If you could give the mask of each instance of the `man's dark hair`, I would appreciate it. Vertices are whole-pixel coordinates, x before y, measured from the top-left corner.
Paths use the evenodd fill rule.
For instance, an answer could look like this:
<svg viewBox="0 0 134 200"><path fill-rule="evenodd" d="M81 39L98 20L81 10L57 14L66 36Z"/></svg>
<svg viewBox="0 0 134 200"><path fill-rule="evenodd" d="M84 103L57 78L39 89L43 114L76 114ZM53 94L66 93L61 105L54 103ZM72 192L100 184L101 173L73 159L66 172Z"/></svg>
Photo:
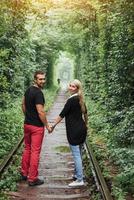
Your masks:
<svg viewBox="0 0 134 200"><path fill-rule="evenodd" d="M38 74L45 75L45 72L44 72L40 70L39 70L35 72L34 75L34 79L37 79L37 76Z"/></svg>

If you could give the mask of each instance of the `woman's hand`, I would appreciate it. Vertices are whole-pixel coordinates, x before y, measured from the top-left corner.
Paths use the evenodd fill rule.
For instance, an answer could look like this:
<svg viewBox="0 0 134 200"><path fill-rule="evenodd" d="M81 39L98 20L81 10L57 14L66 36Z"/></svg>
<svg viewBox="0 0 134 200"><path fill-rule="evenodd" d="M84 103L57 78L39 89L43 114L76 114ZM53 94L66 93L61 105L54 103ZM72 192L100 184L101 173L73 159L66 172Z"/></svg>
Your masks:
<svg viewBox="0 0 134 200"><path fill-rule="evenodd" d="M48 124L47 123L46 128L48 131L48 133L51 133L52 131L52 129L50 125Z"/></svg>
<svg viewBox="0 0 134 200"><path fill-rule="evenodd" d="M55 127L55 125L50 125L49 128L48 132L51 133L52 133Z"/></svg>

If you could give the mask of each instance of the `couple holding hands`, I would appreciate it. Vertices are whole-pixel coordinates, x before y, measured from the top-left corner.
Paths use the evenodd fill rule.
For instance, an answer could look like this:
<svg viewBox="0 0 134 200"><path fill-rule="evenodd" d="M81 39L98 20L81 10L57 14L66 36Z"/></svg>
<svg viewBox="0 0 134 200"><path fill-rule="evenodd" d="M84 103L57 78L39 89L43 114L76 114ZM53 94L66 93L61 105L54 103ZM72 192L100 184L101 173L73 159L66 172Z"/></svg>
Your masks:
<svg viewBox="0 0 134 200"><path fill-rule="evenodd" d="M34 75L34 84L27 89L24 96L22 103L22 109L25 116L24 127L24 145L25 145L22 157L21 170L21 176L22 180L28 180L28 186L34 186L44 184L44 180L38 179L38 169L39 159L44 133L44 128L45 126L49 133L52 133L57 124L65 117L65 121L66 127L67 138L73 157L75 168L74 172L73 181L69 185L69 187L82 186L84 185L83 176L83 170L81 154L81 146L85 141L87 133L87 112L83 97L82 90L82 86L80 81L76 79L71 82L68 87L69 93L70 91L70 96L65 103L64 107L59 115L55 120L54 125L49 125L47 121L46 114L44 110L45 100L43 94L41 90L45 83L45 76L44 72L40 71L36 71Z"/></svg>

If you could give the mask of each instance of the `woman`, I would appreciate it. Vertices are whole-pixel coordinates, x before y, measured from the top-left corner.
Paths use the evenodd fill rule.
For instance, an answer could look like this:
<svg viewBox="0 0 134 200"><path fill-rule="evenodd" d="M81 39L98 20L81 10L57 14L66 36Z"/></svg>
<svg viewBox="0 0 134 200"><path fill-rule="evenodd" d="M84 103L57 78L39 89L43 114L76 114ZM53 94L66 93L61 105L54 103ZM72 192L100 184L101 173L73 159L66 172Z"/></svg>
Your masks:
<svg viewBox="0 0 134 200"><path fill-rule="evenodd" d="M87 113L83 98L82 90L82 86L80 81L76 79L75 78L69 85L68 89L71 95L68 99L63 109L57 118L56 117L55 123L52 127L52 131L58 123L65 117L66 129L67 133L67 137L73 157L75 166L75 175L74 173L75 180L71 183L68 185L71 187L79 186L83 186L84 184L83 180L82 157L81 159L80 145L83 144L86 138L87 130ZM84 120L83 118L84 116Z"/></svg>

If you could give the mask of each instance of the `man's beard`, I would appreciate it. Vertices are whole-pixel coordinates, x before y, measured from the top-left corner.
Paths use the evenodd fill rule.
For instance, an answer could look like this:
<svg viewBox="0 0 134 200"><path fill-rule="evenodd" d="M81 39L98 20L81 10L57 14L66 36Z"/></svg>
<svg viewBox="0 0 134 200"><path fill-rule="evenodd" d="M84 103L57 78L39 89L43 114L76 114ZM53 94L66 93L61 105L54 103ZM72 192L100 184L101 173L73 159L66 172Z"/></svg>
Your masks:
<svg viewBox="0 0 134 200"><path fill-rule="evenodd" d="M44 84L40 84L37 86L41 89L45 88L44 87Z"/></svg>

